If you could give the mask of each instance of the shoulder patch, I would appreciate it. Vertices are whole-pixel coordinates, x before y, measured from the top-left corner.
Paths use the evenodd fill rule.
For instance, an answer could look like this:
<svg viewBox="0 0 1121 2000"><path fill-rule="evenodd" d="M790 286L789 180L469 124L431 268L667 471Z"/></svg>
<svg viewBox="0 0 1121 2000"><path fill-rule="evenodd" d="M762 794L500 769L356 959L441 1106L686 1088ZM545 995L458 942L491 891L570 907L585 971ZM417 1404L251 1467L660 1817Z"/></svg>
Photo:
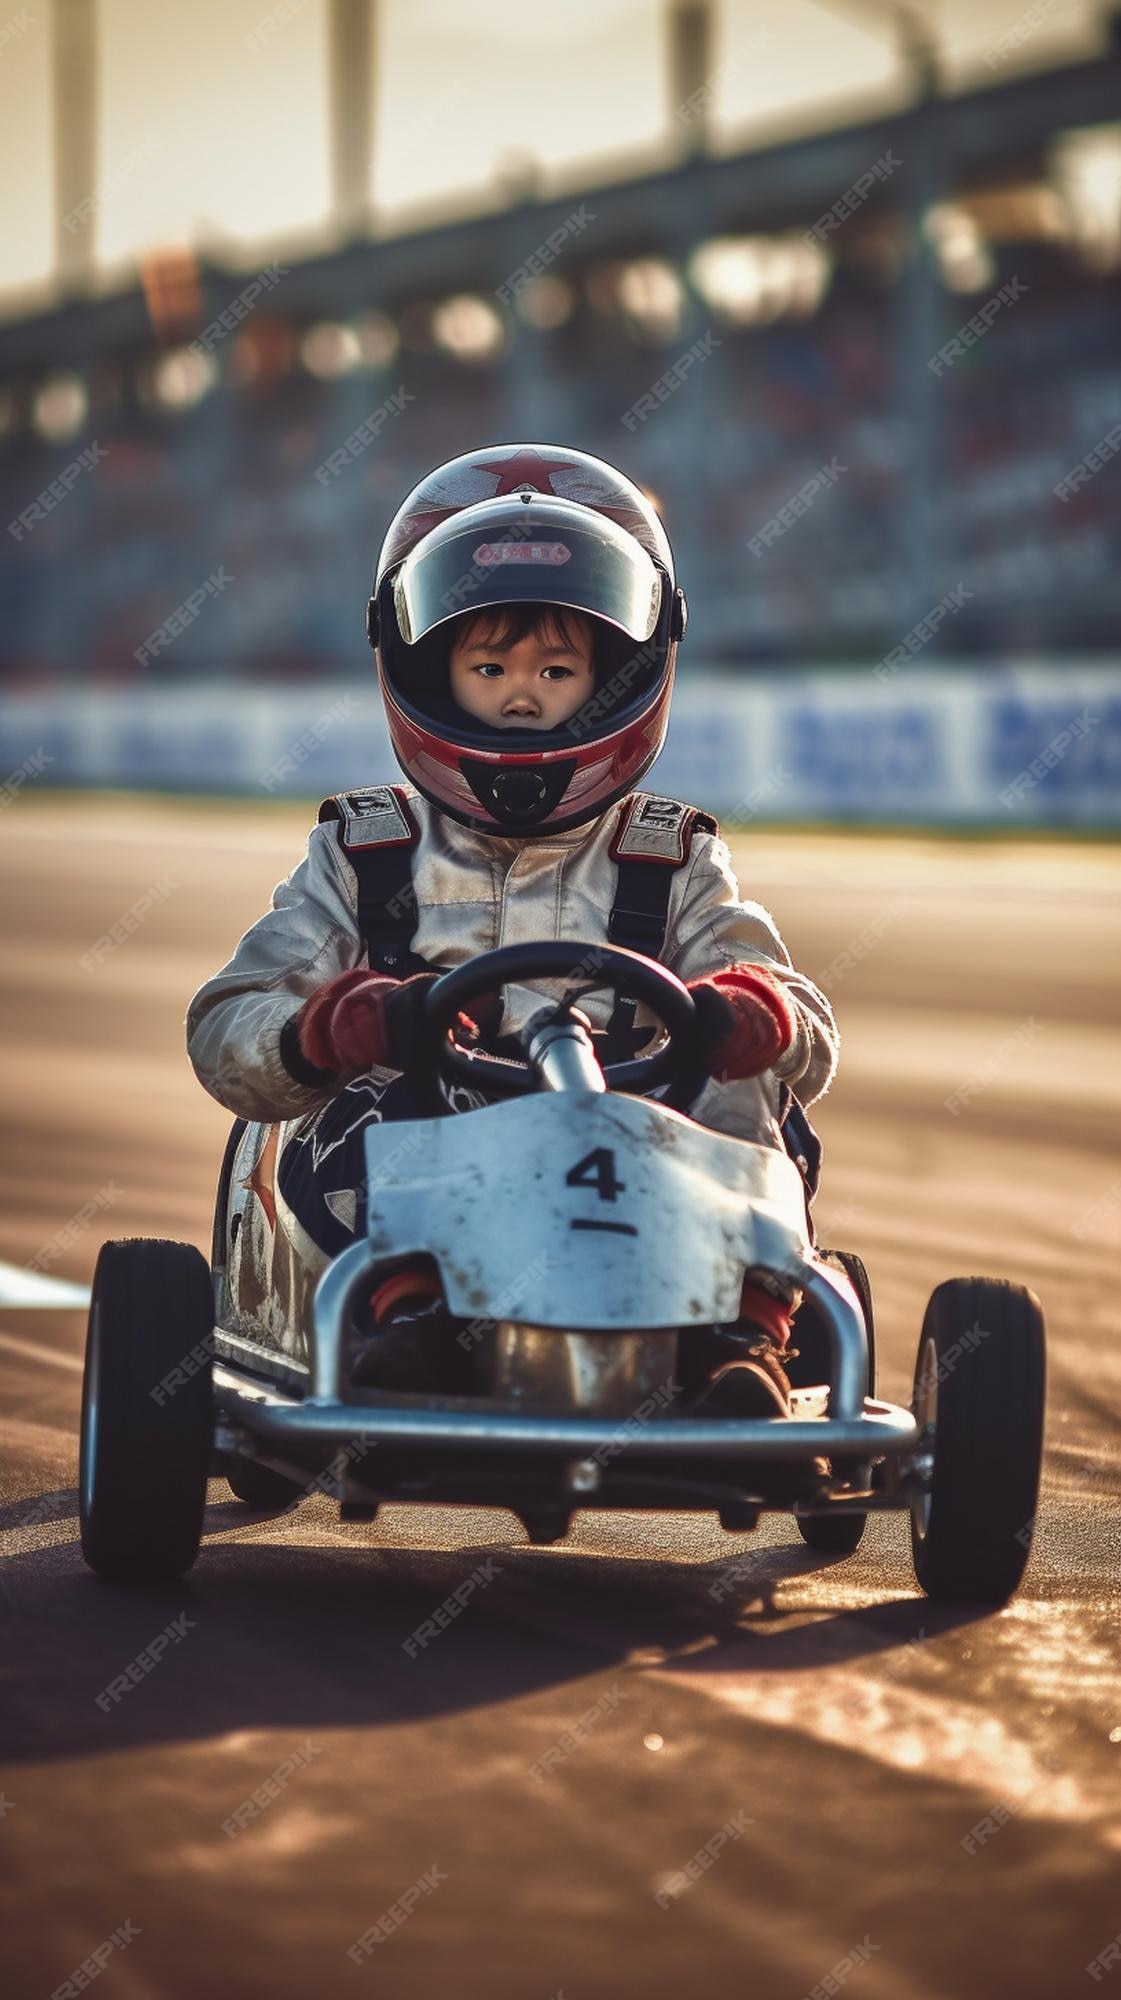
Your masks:
<svg viewBox="0 0 1121 2000"><path fill-rule="evenodd" d="M318 812L318 821L341 820L340 841L344 848L413 845L417 838L417 829L402 788L385 784L331 796L323 801Z"/></svg>
<svg viewBox="0 0 1121 2000"><path fill-rule="evenodd" d="M688 858L693 830L716 831L716 821L691 806L671 798L638 792L624 801L617 830L610 849L611 858L618 860L635 859L659 861L673 867L680 867Z"/></svg>

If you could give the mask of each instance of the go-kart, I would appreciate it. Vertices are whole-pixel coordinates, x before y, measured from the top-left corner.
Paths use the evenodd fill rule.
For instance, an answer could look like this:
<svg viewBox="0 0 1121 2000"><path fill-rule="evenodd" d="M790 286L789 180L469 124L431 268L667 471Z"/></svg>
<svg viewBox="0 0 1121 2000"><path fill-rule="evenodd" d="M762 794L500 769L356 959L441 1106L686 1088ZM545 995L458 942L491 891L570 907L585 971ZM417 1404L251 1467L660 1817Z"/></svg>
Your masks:
<svg viewBox="0 0 1121 2000"><path fill-rule="evenodd" d="M1040 1467L1044 1365L1042 1312L1032 1292L997 1279L953 1279L935 1289L922 1326L910 1410L875 1398L871 1296L858 1258L816 1247L802 1177L784 1151L710 1131L684 1114L698 1085L692 996L661 964L617 947L551 941L496 949L443 975L429 988L413 1081L430 1116L366 1128L366 1222L317 1283L302 1364L231 1328L225 1218L234 1127L219 1188L211 1266L192 1245L138 1240L105 1243L93 1278L81 1423L80 1516L84 1558L100 1576L129 1583L169 1579L188 1569L198 1552L209 1475L224 1474L241 1500L283 1508L315 1489L337 1494L344 1519L372 1518L383 1501L505 1506L537 1543L561 1539L576 1508L716 1511L725 1530L752 1530L764 1510L791 1510L806 1544L828 1554L853 1552L871 1511L908 1512L917 1581L934 1598L1001 1601L1017 1587L1029 1553ZM797 1298L790 1415L751 1419L705 1414L683 1393L695 1344L735 1325L745 1274ZM358 1384L353 1378L368 1332L361 1315L374 1283L420 1256L433 1260L471 1382L425 1393ZM455 1040L456 1016L505 982L570 982L529 1021L519 1062ZM638 998L662 1025L655 1051L602 1067L577 999L598 986ZM452 1115L439 1078L478 1086L493 1100L465 1115Z"/></svg>

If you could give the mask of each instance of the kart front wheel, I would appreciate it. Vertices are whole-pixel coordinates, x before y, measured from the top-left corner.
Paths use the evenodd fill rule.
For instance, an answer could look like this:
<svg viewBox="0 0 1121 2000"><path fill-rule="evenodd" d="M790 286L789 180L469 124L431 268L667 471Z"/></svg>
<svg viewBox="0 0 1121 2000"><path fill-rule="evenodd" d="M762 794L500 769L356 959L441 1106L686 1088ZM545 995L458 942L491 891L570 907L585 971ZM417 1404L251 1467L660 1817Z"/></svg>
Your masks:
<svg viewBox="0 0 1121 2000"><path fill-rule="evenodd" d="M81 1547L87 1564L104 1579L127 1583L150 1583L179 1577L195 1560L201 1536L210 1457L213 1310L210 1274L206 1261L195 1247L167 1241L135 1239L105 1243L100 1252L92 1284L82 1401L79 1486Z"/></svg>
<svg viewBox="0 0 1121 2000"><path fill-rule="evenodd" d="M958 1278L937 1286L928 1305L919 1345L912 1405L921 1433L919 1449L928 1482L911 1504L911 1543L917 1579L928 1596L937 1599L1002 1603L1017 1588L1029 1555L1040 1474L1044 1407L1044 1323L1039 1300L1029 1289L995 1278Z"/></svg>

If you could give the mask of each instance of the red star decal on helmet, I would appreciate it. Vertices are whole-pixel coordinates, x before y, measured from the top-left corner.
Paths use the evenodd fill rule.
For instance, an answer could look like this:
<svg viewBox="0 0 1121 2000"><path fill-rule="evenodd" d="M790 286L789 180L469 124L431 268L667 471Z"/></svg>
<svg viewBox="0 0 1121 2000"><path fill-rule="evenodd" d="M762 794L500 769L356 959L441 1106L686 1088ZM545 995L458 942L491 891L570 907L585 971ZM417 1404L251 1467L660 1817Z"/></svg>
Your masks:
<svg viewBox="0 0 1121 2000"><path fill-rule="evenodd" d="M477 462L477 469L495 473L500 477L494 497L514 492L520 487L528 485L543 493L554 494L551 474L562 469L579 469L574 461L557 460L547 461L534 448L526 447L517 451L512 457L497 461Z"/></svg>

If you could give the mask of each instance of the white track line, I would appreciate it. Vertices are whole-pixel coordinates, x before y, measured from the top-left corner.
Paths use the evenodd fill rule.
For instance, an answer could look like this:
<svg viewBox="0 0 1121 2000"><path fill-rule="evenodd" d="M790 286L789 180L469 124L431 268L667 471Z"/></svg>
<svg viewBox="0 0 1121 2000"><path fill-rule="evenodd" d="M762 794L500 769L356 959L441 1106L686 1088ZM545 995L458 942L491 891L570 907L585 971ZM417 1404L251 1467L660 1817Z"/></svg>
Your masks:
<svg viewBox="0 0 1121 2000"><path fill-rule="evenodd" d="M28 1267L0 1261L0 1309L75 1309L87 1307L90 1300L89 1287L43 1274Z"/></svg>
<svg viewBox="0 0 1121 2000"><path fill-rule="evenodd" d="M85 1365L81 1359L46 1347L41 1347L17 1337L0 1333L0 1348L43 1363L71 1371L82 1372Z"/></svg>

